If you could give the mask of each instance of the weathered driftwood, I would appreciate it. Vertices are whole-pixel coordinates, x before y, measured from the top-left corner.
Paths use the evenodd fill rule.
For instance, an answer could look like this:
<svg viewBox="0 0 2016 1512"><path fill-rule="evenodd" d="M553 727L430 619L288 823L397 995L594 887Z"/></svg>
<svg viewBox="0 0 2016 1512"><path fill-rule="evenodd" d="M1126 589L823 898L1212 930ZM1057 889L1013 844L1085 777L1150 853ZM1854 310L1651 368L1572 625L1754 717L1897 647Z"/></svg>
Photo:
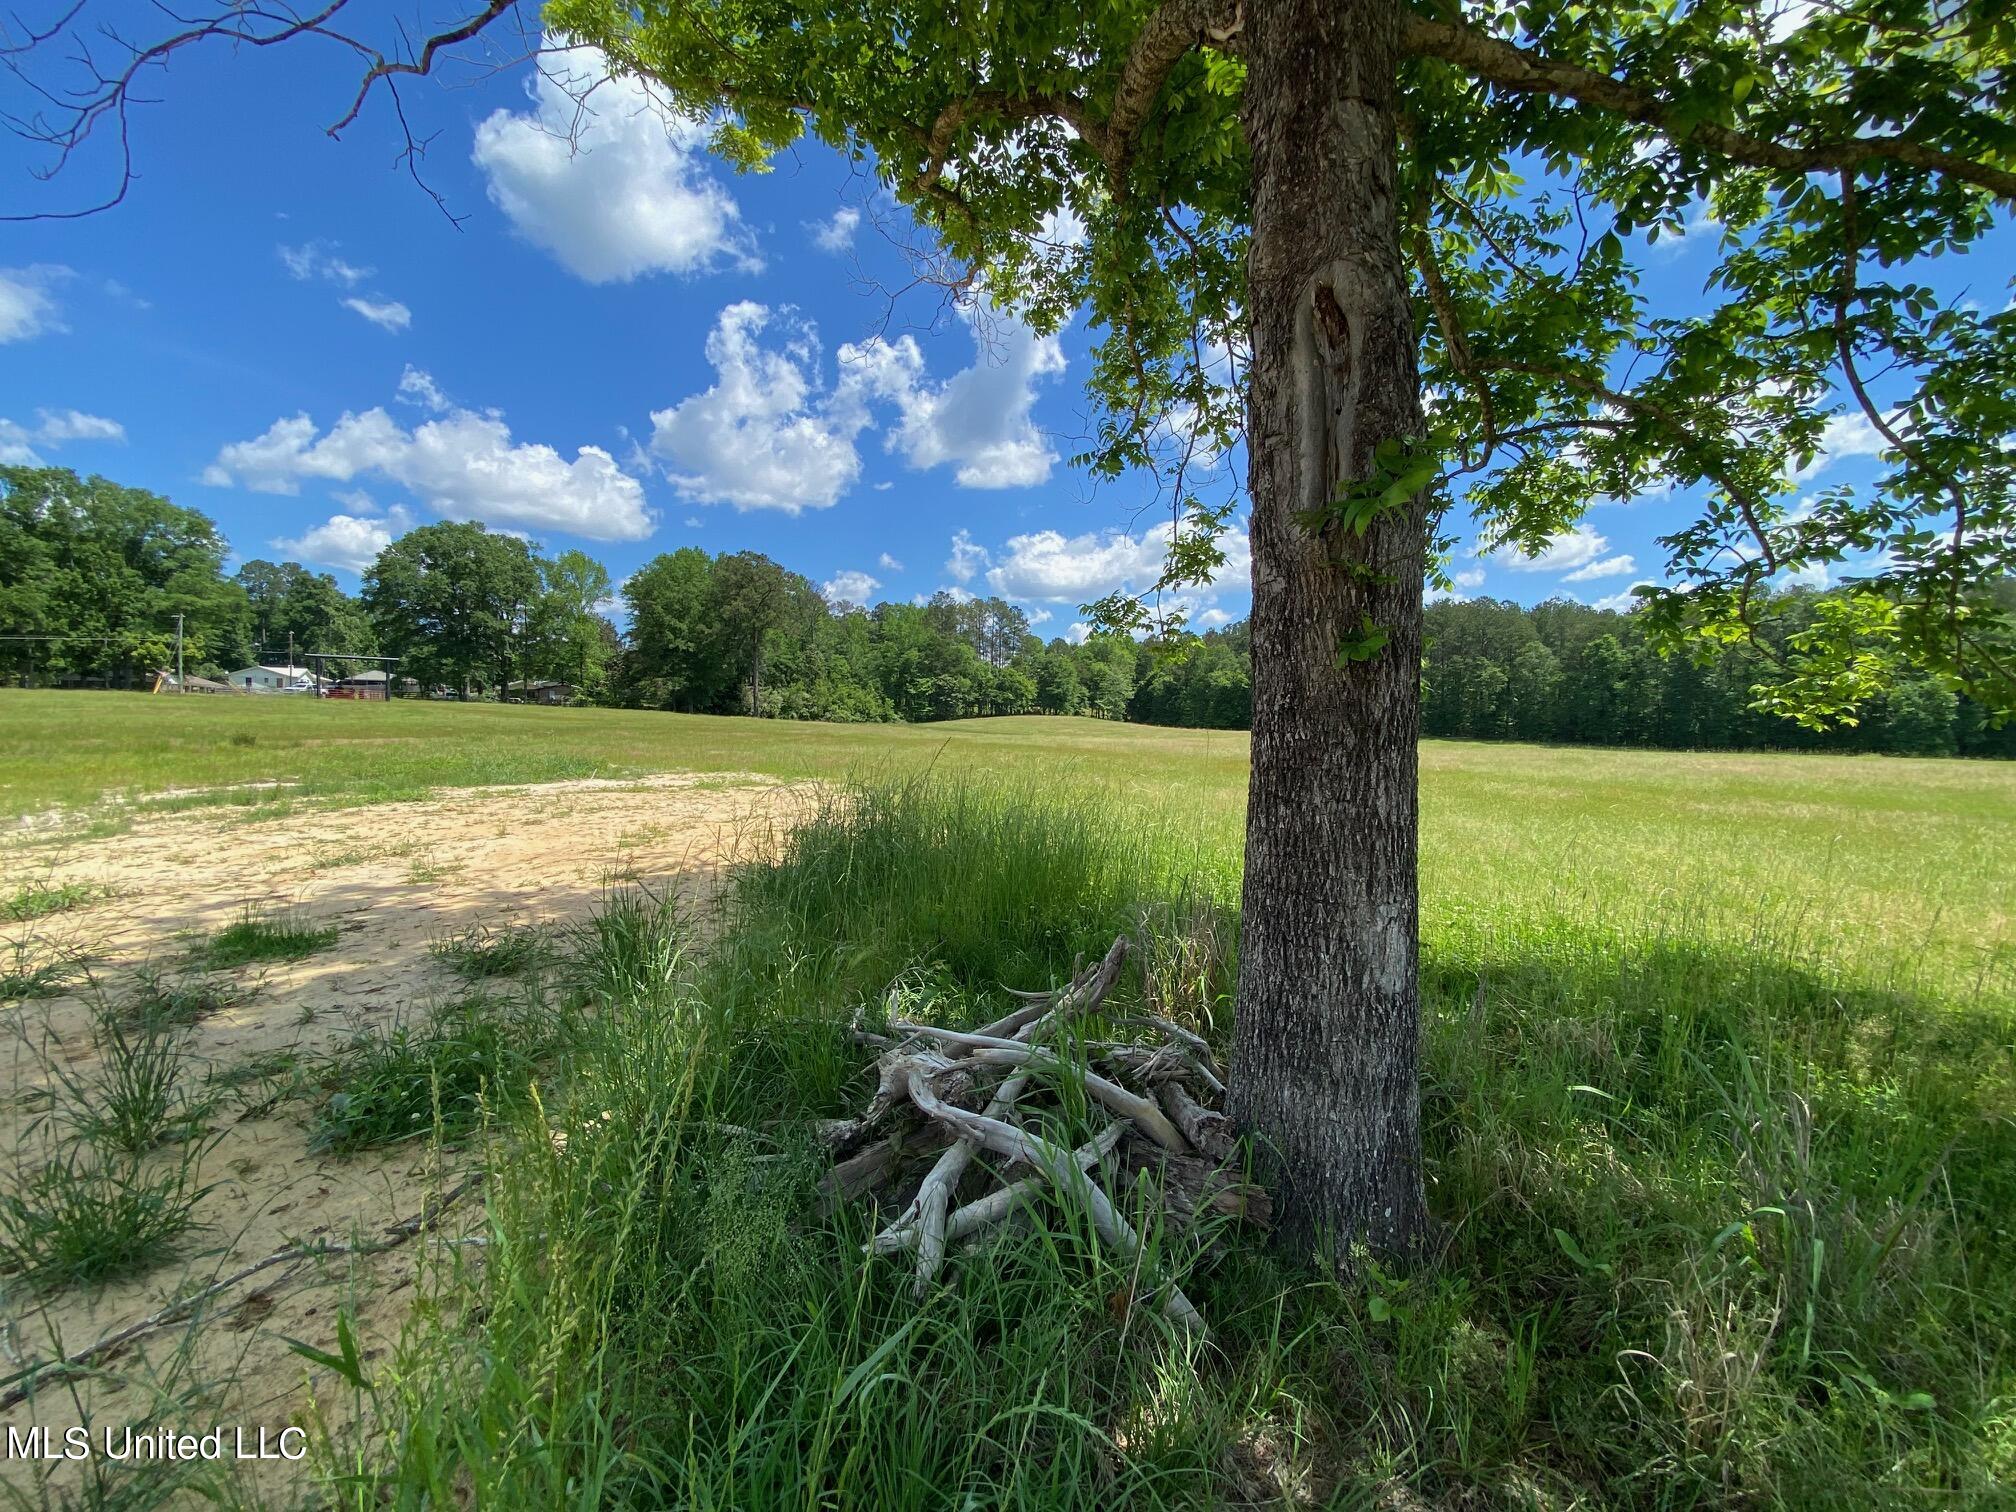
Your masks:
<svg viewBox="0 0 2016 1512"><path fill-rule="evenodd" d="M964 1174L975 1147L968 1139L956 1138L927 1175L912 1206L912 1221L918 1235L918 1258L913 1293L920 1300L924 1297L942 1262L947 1236L947 1219L951 1198ZM984 1116L998 1119L1011 1107L1028 1082L1027 1075L1017 1075L1003 1082L988 1104Z"/></svg>
<svg viewBox="0 0 2016 1512"><path fill-rule="evenodd" d="M952 1199L969 1163L975 1146L960 1139L949 1147L926 1175L912 1201L891 1226L889 1233L916 1231L918 1256L914 1291L921 1300L942 1264L947 1237L947 1220ZM1078 973L1062 991L1032 997L1026 1007L988 1025L982 1036L991 1044L1015 1049L1037 1038L1066 1015L1095 1011L1115 984L1128 949L1125 937L1119 937L1096 968ZM1029 1077L1019 1074L1004 1081L990 1100L985 1116L1001 1118L1025 1089ZM884 1071L877 1093L877 1103L893 1101L897 1089L891 1069L900 1058L893 1053L884 1057ZM935 1031L894 1021L889 1026L905 1045L933 1035Z"/></svg>
<svg viewBox="0 0 2016 1512"><path fill-rule="evenodd" d="M912 1062L907 1073L912 1101L928 1116L944 1123L999 1156L1033 1165L1061 1192L1085 1205L1100 1239L1130 1259L1140 1254L1140 1238L1096 1183L1075 1164L1072 1154L1033 1134L1009 1124L941 1101L933 1089L933 1073L942 1067L921 1058ZM1202 1338L1208 1331L1201 1315L1174 1282L1164 1287L1163 1310L1177 1325Z"/></svg>
<svg viewBox="0 0 2016 1512"><path fill-rule="evenodd" d="M1230 1121L1220 1112L1205 1108L1194 1100L1179 1081L1169 1080L1157 1085L1157 1095L1170 1120L1192 1147L1204 1155L1217 1160L1227 1159L1232 1153L1234 1142Z"/></svg>
<svg viewBox="0 0 2016 1512"><path fill-rule="evenodd" d="M1028 1201L1047 1184L1042 1177L1028 1177L999 1188L949 1213L944 1226L944 1241L948 1246L982 1229L1005 1220L1019 1205ZM1113 1151L1126 1131L1126 1124L1116 1122L1073 1152L1072 1158L1082 1170L1089 1170ZM877 1235L870 1247L877 1253L889 1254L917 1248L921 1237L918 1227L891 1228ZM972 1148L964 1139L958 1142Z"/></svg>
<svg viewBox="0 0 2016 1512"><path fill-rule="evenodd" d="M1141 1014L1129 1016L1121 1023L1154 1028L1182 1047L1211 1094L1222 1098L1226 1090L1214 1056L1207 1042L1194 1032L1158 1016Z"/></svg>
<svg viewBox="0 0 2016 1512"><path fill-rule="evenodd" d="M891 1128L887 1133L852 1156L835 1164L820 1181L817 1210L821 1217L829 1215L843 1203L881 1188L905 1160L945 1147L949 1139L947 1130L928 1124L914 1124L907 1128Z"/></svg>
<svg viewBox="0 0 2016 1512"><path fill-rule="evenodd" d="M892 1221L868 1243L874 1254L915 1253L915 1290L921 1299L941 1270L949 1247L994 1226L1026 1220L1041 1189L1085 1211L1102 1243L1138 1263L1145 1247L1094 1171L1121 1152L1113 1175L1167 1214L1174 1231L1189 1231L1201 1216L1226 1214L1266 1222L1267 1198L1231 1163L1236 1147L1226 1118L1198 1098L1196 1090L1216 1101L1224 1087L1208 1045L1195 1033L1155 1016L1136 1016L1119 1021L1157 1031L1160 1043L1106 1043L1078 1039L1066 1055L1040 1042L1073 1018L1095 1014L1117 983L1129 946L1122 936L1095 966L1077 970L1066 987L1045 993L1015 993L1017 1008L974 1032L908 1021L896 1013L902 992L892 986L887 1026L855 1037L879 1048L877 1089L865 1115L850 1125L874 1137L828 1173L821 1205L853 1195L891 1196L915 1154L938 1153ZM1029 1103L1063 1071L1094 1100L1117 1120L1074 1152L1020 1125ZM1002 1175L998 1188L960 1204L959 1191L979 1150L1034 1170L1034 1176ZM1140 1278L1143 1294L1159 1294L1162 1310L1181 1327L1202 1336L1205 1322L1175 1282ZM977 1090L1005 1071L989 1095Z"/></svg>
<svg viewBox="0 0 2016 1512"><path fill-rule="evenodd" d="M1056 1053L986 1036L905 1024L898 1026L904 1033L933 1038L971 1051L961 1059L963 1064L1058 1069L1062 1064ZM1089 1070L1081 1077L1087 1092L1116 1114L1129 1119L1164 1148L1179 1152L1187 1148L1183 1136L1153 1101L1138 1095Z"/></svg>
<svg viewBox="0 0 2016 1512"><path fill-rule="evenodd" d="M1033 994L1010 991L1012 995L1024 1000L1024 1006L980 1029L979 1034L995 1037L1021 1037L1019 1032L1051 1014L1066 1012L1089 1012L1100 1004L1116 984L1128 950L1126 937L1120 936L1097 966L1076 976L1070 984L1059 992Z"/></svg>

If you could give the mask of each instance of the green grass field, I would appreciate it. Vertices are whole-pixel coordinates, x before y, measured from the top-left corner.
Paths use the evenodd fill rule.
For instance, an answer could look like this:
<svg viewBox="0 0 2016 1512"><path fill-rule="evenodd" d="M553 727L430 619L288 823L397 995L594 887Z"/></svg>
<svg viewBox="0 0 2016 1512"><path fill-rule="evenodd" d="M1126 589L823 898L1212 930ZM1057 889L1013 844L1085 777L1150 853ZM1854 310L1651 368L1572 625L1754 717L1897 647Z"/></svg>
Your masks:
<svg viewBox="0 0 2016 1512"><path fill-rule="evenodd" d="M1697 755L1430 743L1423 748L1424 1134L1438 1253L1406 1276L1363 1266L1340 1281L1239 1236L1214 1255L1170 1250L1215 1336L1201 1351L1109 1306L1125 1275L1066 1216L999 1239L916 1306L901 1263L863 1258L861 1215L810 1216L818 1164L732 1133L858 1110L870 1059L845 1028L906 971L946 1023L1000 1012L1000 985L1053 981L1124 928L1196 1028L1222 1040L1235 966L1244 737L1040 718L868 729L592 711L0 693L0 809L22 815L67 805L85 834L147 793L280 780L296 787L173 799L245 803L283 823L290 804L395 801L431 786L686 770L854 781L769 864L741 874L729 931L707 950L633 894L572 943L578 985L541 1029L516 997L507 1035L470 1020L396 1045L399 1086L486 1086L494 1149L483 1265L441 1262L402 1348L372 1371L373 1436L324 1456L330 1496L356 1505L1050 1507L1317 1505L1393 1507L2009 1506L2016 1451L2016 769L1892 759ZM521 1060L493 1048L553 1044L531 1095Z"/></svg>
<svg viewBox="0 0 2016 1512"><path fill-rule="evenodd" d="M1428 741L1423 748L1423 930L1431 939L1487 927L1540 928L1565 917L1619 935L1680 898L1696 925L1741 939L1754 930L1798 934L1813 951L1901 980L2007 980L2016 896L2016 765L1883 758L1696 754ZM135 808L220 804L269 814L305 800L373 804L423 796L429 788L678 772L755 772L786 779L977 773L1095 792L1122 808L1181 818L1192 869L1230 898L1235 892L1246 770L1244 735L1037 716L896 726L846 726L623 711L412 702L379 705L0 690L0 817L20 817L68 807L110 829Z"/></svg>

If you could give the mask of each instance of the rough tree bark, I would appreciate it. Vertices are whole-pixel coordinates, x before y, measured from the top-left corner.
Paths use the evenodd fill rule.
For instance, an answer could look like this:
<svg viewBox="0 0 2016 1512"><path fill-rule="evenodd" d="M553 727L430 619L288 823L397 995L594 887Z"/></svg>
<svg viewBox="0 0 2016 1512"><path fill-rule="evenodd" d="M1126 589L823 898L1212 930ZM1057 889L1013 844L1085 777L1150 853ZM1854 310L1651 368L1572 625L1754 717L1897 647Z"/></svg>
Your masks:
<svg viewBox="0 0 2016 1512"><path fill-rule="evenodd" d="M1395 105L1400 13L1393 0L1246 0L1243 127L1252 158L1253 208L1247 306L1253 343L1248 430L1253 568L1253 728L1240 976L1228 1109L1258 1140L1289 1234L1398 1254L1414 1249L1426 1224L1419 1163L1417 921L1417 752L1426 496L1377 521L1361 539L1333 524L1314 534L1297 516L1323 507L1348 480L1370 476L1379 443L1423 436L1414 335L1399 238ZM1387 632L1386 645L1368 659L1339 662L1339 648L1369 623Z"/></svg>

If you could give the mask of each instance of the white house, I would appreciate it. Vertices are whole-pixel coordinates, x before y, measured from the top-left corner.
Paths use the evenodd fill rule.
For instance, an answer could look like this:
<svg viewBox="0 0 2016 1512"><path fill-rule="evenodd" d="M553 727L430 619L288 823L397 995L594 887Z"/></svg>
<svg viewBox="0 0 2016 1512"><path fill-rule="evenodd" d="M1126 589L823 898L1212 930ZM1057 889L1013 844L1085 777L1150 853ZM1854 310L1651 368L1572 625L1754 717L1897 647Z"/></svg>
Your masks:
<svg viewBox="0 0 2016 1512"><path fill-rule="evenodd" d="M256 692L288 692L312 689L315 681L308 669L291 666L275 666L255 665L232 671L227 679L233 686Z"/></svg>

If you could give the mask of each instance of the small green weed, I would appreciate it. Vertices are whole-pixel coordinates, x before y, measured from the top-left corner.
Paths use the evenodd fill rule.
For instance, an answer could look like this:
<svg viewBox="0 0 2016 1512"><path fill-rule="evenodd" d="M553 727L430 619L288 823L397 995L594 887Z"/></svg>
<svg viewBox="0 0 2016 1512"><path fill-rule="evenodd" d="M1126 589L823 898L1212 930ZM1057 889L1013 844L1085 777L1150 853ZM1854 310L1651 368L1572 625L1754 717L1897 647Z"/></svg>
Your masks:
<svg viewBox="0 0 2016 1512"><path fill-rule="evenodd" d="M229 968L257 962L298 961L335 943L340 932L335 925L319 925L303 918L291 910L248 908L240 919L211 936L201 947L202 962L211 969Z"/></svg>
<svg viewBox="0 0 2016 1512"><path fill-rule="evenodd" d="M159 970L143 968L136 972L134 988L120 1001L120 1012L129 1022L147 1028L186 1027L248 999L256 989L198 976L173 977Z"/></svg>
<svg viewBox="0 0 2016 1512"><path fill-rule="evenodd" d="M485 1102L513 1101L526 1091L540 1058L558 1044L559 1016L534 999L511 1005L478 995L438 1007L417 1022L405 1021L360 1034L331 1057L318 1078L330 1091L311 1134L311 1148L347 1152L415 1137L437 1130L452 1139L476 1128Z"/></svg>
<svg viewBox="0 0 2016 1512"><path fill-rule="evenodd" d="M35 1290L52 1290L72 1283L95 1284L149 1269L196 1227L194 1208L209 1189L195 1186L199 1147L189 1144L174 1162L149 1168L130 1154L102 1160L74 1146L42 1167L15 1192L0 1193L0 1274L21 1276Z"/></svg>
<svg viewBox="0 0 2016 1512"><path fill-rule="evenodd" d="M213 1074L209 1082L230 1104L240 1122L268 1116L281 1102L306 1090L309 1085L302 1072L299 1055L291 1050L275 1050L256 1056Z"/></svg>
<svg viewBox="0 0 2016 1512"><path fill-rule="evenodd" d="M300 1064L299 1052L289 1049L280 1049L259 1054L215 1072L211 1079L214 1084L228 1088L238 1088L292 1073Z"/></svg>
<svg viewBox="0 0 2016 1512"><path fill-rule="evenodd" d="M34 883L24 885L0 902L0 919L9 922L26 922L87 906L109 895L105 888L77 882L67 882L62 884Z"/></svg>
<svg viewBox="0 0 2016 1512"><path fill-rule="evenodd" d="M675 981L681 966L683 929L672 901L640 887L615 890L589 922L576 927L571 944L581 984L595 999L612 1002L661 994Z"/></svg>
<svg viewBox="0 0 2016 1512"><path fill-rule="evenodd" d="M313 872L338 869L361 864L373 858L376 852L362 847L344 848L318 851L312 854L307 869Z"/></svg>
<svg viewBox="0 0 2016 1512"><path fill-rule="evenodd" d="M87 1082L58 1061L49 1065L67 1095L59 1102L59 1111L81 1139L100 1148L136 1157L166 1143L186 1140L198 1131L214 1104L208 1096L192 1096L184 1085L188 1057L181 1041L166 1026L131 1022L121 1012L100 1008L94 1035L101 1056L96 1077Z"/></svg>
<svg viewBox="0 0 2016 1512"><path fill-rule="evenodd" d="M550 962L555 954L550 934L537 926L521 925L494 928L475 924L462 931L434 939L430 944L430 953L464 978L475 980L516 976Z"/></svg>
<svg viewBox="0 0 2016 1512"><path fill-rule="evenodd" d="M62 958L36 960L29 942L17 941L9 944L9 957L0 967L0 1000L23 1000L58 996L67 991L77 976L79 967L73 960Z"/></svg>

